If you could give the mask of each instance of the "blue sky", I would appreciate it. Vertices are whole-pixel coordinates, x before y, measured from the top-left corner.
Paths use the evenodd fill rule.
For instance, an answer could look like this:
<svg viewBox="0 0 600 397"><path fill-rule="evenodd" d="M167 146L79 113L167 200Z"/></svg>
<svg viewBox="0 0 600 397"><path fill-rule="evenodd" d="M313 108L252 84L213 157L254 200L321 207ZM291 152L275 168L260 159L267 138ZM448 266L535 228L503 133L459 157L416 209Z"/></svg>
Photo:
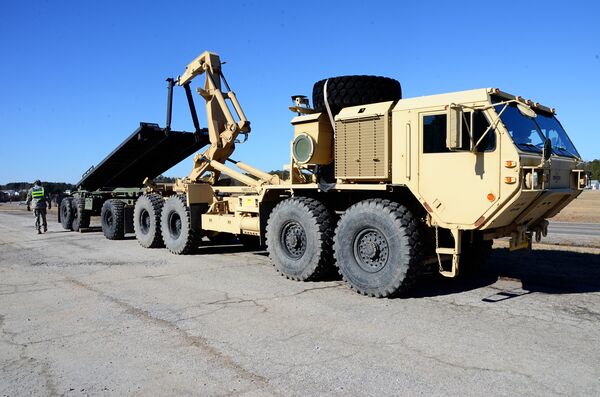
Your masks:
<svg viewBox="0 0 600 397"><path fill-rule="evenodd" d="M600 138L596 118L600 103L600 7L596 1L526 2L391 2L368 1L312 2L222 1L216 2L70 1L4 1L0 3L0 138L0 182L42 180L77 182L84 171L101 160L138 126L140 120L164 124L166 95L164 78L181 74L188 62L205 50L217 51L226 62L224 72L253 126L249 142L238 147L233 157L265 170L278 169L289 160L290 120L293 115L288 109L291 94L311 94L313 83L321 78L349 74L374 74L398 78L407 97L494 86L556 108L558 115L585 160L600 158ZM182 88L176 92L173 128L190 130L192 126ZM186 176L192 160L186 160L166 173L171 176ZM198 106L202 126L206 125L203 108Z"/></svg>

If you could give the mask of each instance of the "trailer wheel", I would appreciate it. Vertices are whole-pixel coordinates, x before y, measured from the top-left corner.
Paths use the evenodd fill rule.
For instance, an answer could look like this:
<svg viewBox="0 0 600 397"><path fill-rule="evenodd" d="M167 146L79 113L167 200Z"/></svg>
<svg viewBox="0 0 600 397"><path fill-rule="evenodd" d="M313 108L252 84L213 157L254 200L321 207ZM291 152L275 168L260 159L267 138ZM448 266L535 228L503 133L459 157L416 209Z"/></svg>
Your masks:
<svg viewBox="0 0 600 397"><path fill-rule="evenodd" d="M117 199L109 199L104 202L101 211L101 224L103 233L108 240L119 240L124 238L124 208L125 204L121 201Z"/></svg>
<svg viewBox="0 0 600 397"><path fill-rule="evenodd" d="M62 227L66 230L72 230L72 227L74 215L72 200L73 202L73 197L64 197L61 202L59 208L61 223Z"/></svg>
<svg viewBox="0 0 600 397"><path fill-rule="evenodd" d="M134 229L136 238L141 246L147 248L156 248L164 246L160 225L161 213L164 203L164 199L158 194L153 193L151 194L145 194L139 197L135 205L133 219L134 217Z"/></svg>
<svg viewBox="0 0 600 397"><path fill-rule="evenodd" d="M278 272L287 278L300 281L305 281L317 279L333 266L332 240L334 227L333 217L330 211L321 203L315 199L303 197L293 197L278 203L270 214L266 228L266 243L270 258Z"/></svg>
<svg viewBox="0 0 600 397"><path fill-rule="evenodd" d="M327 80L327 97L329 105L334 116L343 108L346 107L401 99L401 87L399 81L386 77L357 75L359 76L346 76L334 77L316 82L313 87L313 106L316 111L325 111L324 87Z"/></svg>
<svg viewBox="0 0 600 397"><path fill-rule="evenodd" d="M419 226L413 214L401 204L383 199L367 199L352 206L341 216L335 235L335 255L340 272L345 282L358 293L375 297L389 297L405 290L411 286L417 275L417 270L421 257L421 247Z"/></svg>
<svg viewBox="0 0 600 397"><path fill-rule="evenodd" d="M72 202L72 210L74 214L72 224L72 231L78 231L84 228L88 228L90 224L90 212L85 210L85 198L79 197L75 197Z"/></svg>
<svg viewBox="0 0 600 397"><path fill-rule="evenodd" d="M190 254L196 249L200 241L201 236L192 221L191 209L186 204L186 197L183 195L177 195L166 199L163 205L160 224L163 240L166 247L171 253L178 254Z"/></svg>

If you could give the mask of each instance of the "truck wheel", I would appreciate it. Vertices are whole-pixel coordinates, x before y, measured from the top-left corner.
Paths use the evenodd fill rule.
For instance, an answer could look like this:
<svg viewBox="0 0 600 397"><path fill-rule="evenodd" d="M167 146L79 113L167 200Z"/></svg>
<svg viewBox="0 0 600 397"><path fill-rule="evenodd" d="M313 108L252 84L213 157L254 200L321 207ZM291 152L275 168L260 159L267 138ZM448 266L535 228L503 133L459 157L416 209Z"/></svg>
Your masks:
<svg viewBox="0 0 600 397"><path fill-rule="evenodd" d="M270 214L266 228L266 243L270 258L278 272L289 279L304 281L317 279L331 267L333 263L332 241L334 224L332 214L323 204L314 199L303 197L293 197L278 203Z"/></svg>
<svg viewBox="0 0 600 397"><path fill-rule="evenodd" d="M62 227L66 230L72 230L73 218L74 218L73 203L72 205L73 197L66 197L61 200L59 211L60 211Z"/></svg>
<svg viewBox="0 0 600 397"><path fill-rule="evenodd" d="M135 205L134 212L134 229L136 238L141 246L147 248L156 248L164 246L161 232L160 223L161 213L164 203L164 199L158 194L153 193L151 194L145 194L139 197Z"/></svg>
<svg viewBox="0 0 600 397"><path fill-rule="evenodd" d="M353 106L401 99L401 87L399 81L386 77L357 75L359 76L346 76L334 77L316 82L313 87L313 106L316 111L326 111L324 96L324 85L327 80L327 98L331 110L334 116L343 108Z"/></svg>
<svg viewBox="0 0 600 397"><path fill-rule="evenodd" d="M78 231L84 228L88 228L90 224L90 212L85 210L85 198L77 197L72 200L72 210L74 214L72 224L72 231Z"/></svg>
<svg viewBox="0 0 600 397"><path fill-rule="evenodd" d="M421 247L419 226L413 214L404 206L392 201L383 199L368 199L351 206L341 217L336 230L334 242L335 255L340 273L347 284L359 293L375 297L388 297L406 290L415 280L421 255Z"/></svg>
<svg viewBox="0 0 600 397"><path fill-rule="evenodd" d="M109 199L104 202L101 211L101 224L103 233L108 240L119 240L124 238L124 208L125 204L121 201L117 199Z"/></svg>
<svg viewBox="0 0 600 397"><path fill-rule="evenodd" d="M178 254L190 254L196 249L200 241L201 236L192 223L191 209L186 205L186 197L183 195L177 195L166 199L163 205L160 224L163 240L166 247L171 253Z"/></svg>

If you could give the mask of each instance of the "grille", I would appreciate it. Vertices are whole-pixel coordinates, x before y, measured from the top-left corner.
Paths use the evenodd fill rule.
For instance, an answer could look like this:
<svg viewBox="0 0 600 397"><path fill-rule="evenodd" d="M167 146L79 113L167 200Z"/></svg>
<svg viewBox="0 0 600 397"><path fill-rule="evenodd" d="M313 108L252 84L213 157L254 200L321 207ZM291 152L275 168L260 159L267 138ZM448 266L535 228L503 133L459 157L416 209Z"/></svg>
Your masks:
<svg viewBox="0 0 600 397"><path fill-rule="evenodd" d="M366 118L336 121L335 155L335 166L336 178L343 179L368 179L372 180L387 179L389 174L389 170L385 136L386 132L385 124L386 116L375 116Z"/></svg>

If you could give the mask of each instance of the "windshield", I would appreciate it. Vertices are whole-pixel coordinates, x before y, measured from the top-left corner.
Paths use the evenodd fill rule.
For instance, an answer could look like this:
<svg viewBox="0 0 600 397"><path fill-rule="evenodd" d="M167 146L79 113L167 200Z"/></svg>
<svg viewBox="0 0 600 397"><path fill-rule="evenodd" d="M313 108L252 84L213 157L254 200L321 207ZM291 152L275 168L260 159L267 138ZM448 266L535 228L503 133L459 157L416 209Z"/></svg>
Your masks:
<svg viewBox="0 0 600 397"><path fill-rule="evenodd" d="M537 116L535 119L524 115L521 113L514 102L511 102L502 113L503 105L494 106L496 111L500 116L501 120L509 132L515 143L521 150L538 153L542 152L546 138L550 139L552 145L553 153L560 156L581 157L578 153L567 134L558 121L553 115L537 112Z"/></svg>
<svg viewBox="0 0 600 397"><path fill-rule="evenodd" d="M521 150L533 152L541 153L544 145L545 138L540 131L534 119L524 116L518 109L514 103L510 103L502 113L504 105L495 106L496 111L499 115L502 112L500 116L501 120L509 132L515 143Z"/></svg>
<svg viewBox="0 0 600 397"><path fill-rule="evenodd" d="M581 158L559 121L552 115L540 113L538 112L535 120L544 135L551 141L553 150L557 155L576 157Z"/></svg>

